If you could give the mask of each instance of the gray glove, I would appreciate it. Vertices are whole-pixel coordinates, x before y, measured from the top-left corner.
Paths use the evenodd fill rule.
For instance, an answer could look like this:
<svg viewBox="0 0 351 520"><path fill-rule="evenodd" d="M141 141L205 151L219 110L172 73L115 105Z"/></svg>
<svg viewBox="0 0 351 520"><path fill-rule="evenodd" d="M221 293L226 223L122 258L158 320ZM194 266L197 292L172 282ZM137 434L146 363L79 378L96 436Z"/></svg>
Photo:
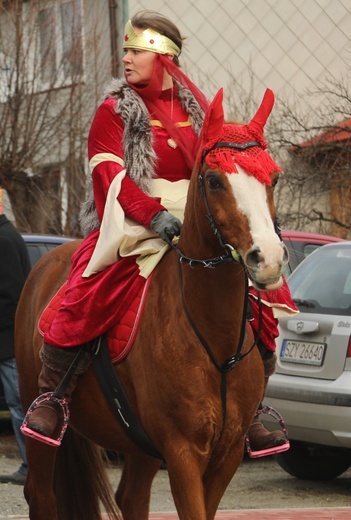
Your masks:
<svg viewBox="0 0 351 520"><path fill-rule="evenodd" d="M159 235L161 239L165 241L170 244L175 236L179 236L181 231L182 224L180 220L173 215L167 211L164 210L157 213L152 219L150 225L151 229Z"/></svg>

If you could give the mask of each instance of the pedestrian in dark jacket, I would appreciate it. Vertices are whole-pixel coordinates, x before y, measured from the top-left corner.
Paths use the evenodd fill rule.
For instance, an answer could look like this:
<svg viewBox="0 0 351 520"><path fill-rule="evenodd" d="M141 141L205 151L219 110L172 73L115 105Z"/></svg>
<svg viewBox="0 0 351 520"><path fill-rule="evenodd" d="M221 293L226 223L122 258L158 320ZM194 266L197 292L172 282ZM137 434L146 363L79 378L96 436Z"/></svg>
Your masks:
<svg viewBox="0 0 351 520"><path fill-rule="evenodd" d="M27 463L24 438L20 429L24 416L19 394L18 377L14 349L14 323L17 304L24 284L30 269L30 262L27 247L21 235L2 212L0 207L0 376L4 391L5 399L10 412L14 432L21 454L23 462L16 472L10 475L0 475L0 483L10 482L14 484L23 485L25 481L27 472Z"/></svg>

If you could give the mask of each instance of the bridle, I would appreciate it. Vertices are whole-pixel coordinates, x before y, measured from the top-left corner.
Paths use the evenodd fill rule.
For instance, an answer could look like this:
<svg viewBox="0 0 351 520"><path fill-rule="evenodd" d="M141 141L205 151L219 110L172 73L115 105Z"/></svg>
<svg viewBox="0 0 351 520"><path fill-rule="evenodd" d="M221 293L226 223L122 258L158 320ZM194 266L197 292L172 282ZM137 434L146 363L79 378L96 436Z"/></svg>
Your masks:
<svg viewBox="0 0 351 520"><path fill-rule="evenodd" d="M177 246L172 246L177 253L179 257L180 262L189 264L191 268L199 265L206 268L214 268L219 265L234 261L236 263L241 263L241 258L239 252L230 244L226 243L222 235L215 222L209 206L202 173L198 174L199 188L204 200L207 212L206 216L209 221L211 229L218 240L221 246L225 250L225 254L217 257L206 259L197 259L191 258L183 254ZM203 151L199 167L199 171L201 171L206 157L212 150L220 148L229 148L241 151L251 147L260 146L260 142L252 140L245 143L223 142L216 142L211 148Z"/></svg>
<svg viewBox="0 0 351 520"><path fill-rule="evenodd" d="M179 257L178 270L183 306L190 324L198 339L210 358L213 364L221 375L221 389L222 417L223 431L226 418L226 375L243 359L250 353L257 344L261 332L262 320L261 301L260 294L258 291L259 313L259 326L253 344L247 352L242 353L246 331L246 324L248 312L248 277L240 255L231 244L226 243L214 220L209 204L204 184L203 174L199 173L199 188L204 200L206 208L206 216L209 221L211 229L218 240L221 246L226 251L223 255L213 258L200 260L188 257L182 253L178 247L171 244L171 246L177 253ZM217 361L210 347L193 320L185 301L184 288L182 270L182 264L188 264L190 267L201 266L205 268L213 268L230 262L241 263L243 266L245 274L245 295L243 312L239 339L237 351L229 357L221 364ZM222 148L233 148L239 150L244 150L250 147L260 146L259 142L255 141L249 141L245 143L221 142L215 143L213 147L203 152L199 168L201 172L205 158L213 149Z"/></svg>

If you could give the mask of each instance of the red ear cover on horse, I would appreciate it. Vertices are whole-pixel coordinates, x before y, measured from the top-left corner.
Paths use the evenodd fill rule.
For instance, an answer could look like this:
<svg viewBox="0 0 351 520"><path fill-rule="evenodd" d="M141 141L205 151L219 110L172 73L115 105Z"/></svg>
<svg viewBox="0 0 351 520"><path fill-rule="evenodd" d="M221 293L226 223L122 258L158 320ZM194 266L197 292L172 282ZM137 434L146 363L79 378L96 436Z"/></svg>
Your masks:
<svg viewBox="0 0 351 520"><path fill-rule="evenodd" d="M259 108L249 124L249 126L254 127L254 130L263 133L263 129L273 108L275 99L273 91L269 89L267 89L264 95L263 99Z"/></svg>
<svg viewBox="0 0 351 520"><path fill-rule="evenodd" d="M214 138L221 133L224 122L223 99L223 87L217 93L214 98L209 107L206 113L204 122L203 126L202 135L204 141Z"/></svg>

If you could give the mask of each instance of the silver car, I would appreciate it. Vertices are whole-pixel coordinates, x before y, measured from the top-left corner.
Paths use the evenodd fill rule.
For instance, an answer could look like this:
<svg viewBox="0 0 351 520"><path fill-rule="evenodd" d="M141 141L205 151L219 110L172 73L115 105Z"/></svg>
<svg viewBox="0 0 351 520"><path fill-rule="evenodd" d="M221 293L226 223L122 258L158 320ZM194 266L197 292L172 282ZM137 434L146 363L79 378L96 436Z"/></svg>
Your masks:
<svg viewBox="0 0 351 520"><path fill-rule="evenodd" d="M279 411L285 420L291 444L290 450L276 456L276 460L286 472L301 479L322 480L334 478L346 471L351 465L351 241L346 241L323 246L307 257L296 269L288 279L293 298L300 310L300 314L293 317L280 319L280 335L277 341L277 355L278 359L276 374L270 378L265 400L265 404L273 407ZM270 429L276 428L269 417L264 416L265 425Z"/></svg>

